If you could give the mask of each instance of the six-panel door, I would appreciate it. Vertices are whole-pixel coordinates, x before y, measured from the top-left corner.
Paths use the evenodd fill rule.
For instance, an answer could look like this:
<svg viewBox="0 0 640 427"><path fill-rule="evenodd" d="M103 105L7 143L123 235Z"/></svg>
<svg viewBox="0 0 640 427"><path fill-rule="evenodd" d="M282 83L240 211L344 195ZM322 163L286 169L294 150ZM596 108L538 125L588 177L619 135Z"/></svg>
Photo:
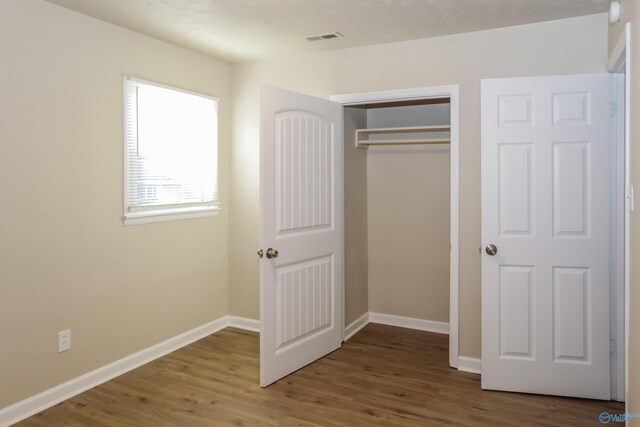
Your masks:
<svg viewBox="0 0 640 427"><path fill-rule="evenodd" d="M482 387L492 389L606 399L610 395L609 364L609 76L604 74L485 80L482 84ZM490 244L497 246L497 254L491 257L483 249Z"/></svg>

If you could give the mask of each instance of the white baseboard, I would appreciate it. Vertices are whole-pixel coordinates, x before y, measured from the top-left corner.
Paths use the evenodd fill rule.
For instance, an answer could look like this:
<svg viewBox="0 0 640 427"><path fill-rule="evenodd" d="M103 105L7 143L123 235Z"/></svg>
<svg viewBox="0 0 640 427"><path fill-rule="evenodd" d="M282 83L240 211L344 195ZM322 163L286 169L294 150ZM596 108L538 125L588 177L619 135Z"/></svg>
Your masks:
<svg viewBox="0 0 640 427"><path fill-rule="evenodd" d="M352 337L369 323L369 313L367 312L354 321L345 328L343 341L346 341Z"/></svg>
<svg viewBox="0 0 640 427"><path fill-rule="evenodd" d="M228 326L234 327L250 331L256 332L260 332L260 320L258 320L242 317L228 315L230 316L226 316L228 319Z"/></svg>
<svg viewBox="0 0 640 427"><path fill-rule="evenodd" d="M0 427L8 426L46 409L56 404L145 364L190 344L196 341L230 326L253 331L260 331L260 321L234 316L224 316L213 321L171 338L165 341L147 348L49 389L0 410Z"/></svg>
<svg viewBox="0 0 640 427"><path fill-rule="evenodd" d="M393 315L369 312L369 321L372 323L377 323L387 325L432 332L436 333L449 334L449 323L443 322L419 319Z"/></svg>
<svg viewBox="0 0 640 427"><path fill-rule="evenodd" d="M458 370L471 373L477 374L481 374L481 359L468 357L464 356L458 356Z"/></svg>

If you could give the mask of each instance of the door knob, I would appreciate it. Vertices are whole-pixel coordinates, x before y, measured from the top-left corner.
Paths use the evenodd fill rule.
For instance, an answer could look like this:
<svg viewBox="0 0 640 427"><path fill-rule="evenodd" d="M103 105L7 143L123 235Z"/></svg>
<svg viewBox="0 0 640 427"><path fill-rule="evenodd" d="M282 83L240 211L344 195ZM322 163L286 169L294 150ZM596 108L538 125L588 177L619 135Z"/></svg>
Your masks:
<svg viewBox="0 0 640 427"><path fill-rule="evenodd" d="M257 252L257 253L259 257L260 258L262 259L264 255L264 253L263 249L259 249Z"/></svg>
<svg viewBox="0 0 640 427"><path fill-rule="evenodd" d="M268 248L266 252L266 257L269 259L278 257L278 251L272 248Z"/></svg>
<svg viewBox="0 0 640 427"><path fill-rule="evenodd" d="M498 250L495 244L490 244L486 246L485 250L487 254L491 256L495 256L496 255Z"/></svg>

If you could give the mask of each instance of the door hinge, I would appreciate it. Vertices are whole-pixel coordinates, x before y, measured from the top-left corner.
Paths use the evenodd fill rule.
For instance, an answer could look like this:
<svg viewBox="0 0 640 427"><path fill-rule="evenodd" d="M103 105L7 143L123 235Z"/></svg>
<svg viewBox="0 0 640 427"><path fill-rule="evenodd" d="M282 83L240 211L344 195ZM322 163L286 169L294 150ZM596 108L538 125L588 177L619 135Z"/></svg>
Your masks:
<svg viewBox="0 0 640 427"><path fill-rule="evenodd" d="M616 340L612 338L610 338L610 354L612 354L612 355L617 353L617 345Z"/></svg>

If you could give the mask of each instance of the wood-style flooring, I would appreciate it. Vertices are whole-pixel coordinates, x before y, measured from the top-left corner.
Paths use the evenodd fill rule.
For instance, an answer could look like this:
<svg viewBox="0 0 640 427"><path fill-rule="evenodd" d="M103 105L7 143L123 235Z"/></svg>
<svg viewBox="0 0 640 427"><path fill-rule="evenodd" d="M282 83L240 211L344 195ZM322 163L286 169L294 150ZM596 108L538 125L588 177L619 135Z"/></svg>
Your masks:
<svg viewBox="0 0 640 427"><path fill-rule="evenodd" d="M265 389L259 387L259 335L230 327L70 399L21 422L19 426L267 426L275 425L294 426L508 426L580 426L601 425L598 419L600 412L623 413L625 408L620 403L486 391L481 391L479 375L465 373L449 368L447 336L431 333L373 324L369 324L340 349Z"/></svg>

